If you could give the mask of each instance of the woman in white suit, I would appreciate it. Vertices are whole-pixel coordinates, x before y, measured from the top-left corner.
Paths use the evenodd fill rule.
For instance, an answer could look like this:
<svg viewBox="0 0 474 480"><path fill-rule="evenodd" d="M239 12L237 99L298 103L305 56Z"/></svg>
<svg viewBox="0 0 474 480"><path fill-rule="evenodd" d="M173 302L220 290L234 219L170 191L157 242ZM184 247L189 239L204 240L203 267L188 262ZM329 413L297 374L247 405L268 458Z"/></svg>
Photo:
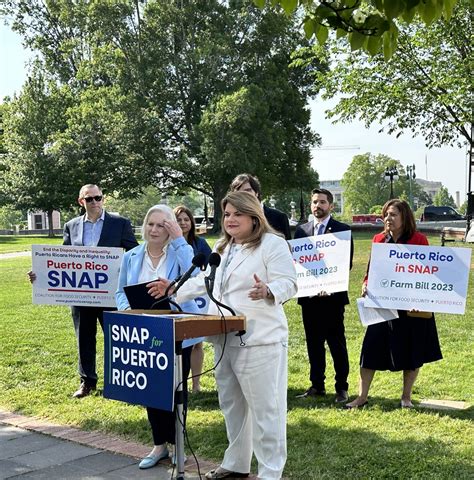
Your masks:
<svg viewBox="0 0 474 480"><path fill-rule="evenodd" d="M259 202L253 195L245 192L231 192L222 200L223 220L223 236L217 244L216 251L222 255L222 260L216 272L214 295L217 300L233 308L237 315L246 315L246 332L241 339L233 333L211 337L215 350L215 360L222 358L216 369L216 376L220 406L224 414L229 444L220 467L207 473L207 479L242 478L249 476L252 452L258 460L258 479L277 479L281 477L286 460L286 420L288 324L283 308L283 303L295 295L297 290L295 269L288 245L284 239L275 233L266 220ZM188 281L177 294L177 302L189 300L205 292L203 274ZM216 306L211 301L209 314L219 314ZM154 291L158 295L167 286L165 281Z"/></svg>
<svg viewBox="0 0 474 480"><path fill-rule="evenodd" d="M118 289L115 296L118 310L125 310L131 308L122 287L128 285L146 282L161 278L173 279L187 271L191 266L194 254L193 249L184 238L173 211L166 205L155 205L149 209L144 219L142 230L142 236L145 242L129 251L123 257L120 273ZM169 456L168 444L175 444L175 413L147 407L147 412L152 431L154 443L154 448L139 464L140 469L147 469L154 466L161 460ZM193 339L183 341L183 378L187 380L190 370L190 359L193 344L203 339ZM199 308L192 298L181 304L183 311L199 313ZM187 389L184 381L185 403Z"/></svg>

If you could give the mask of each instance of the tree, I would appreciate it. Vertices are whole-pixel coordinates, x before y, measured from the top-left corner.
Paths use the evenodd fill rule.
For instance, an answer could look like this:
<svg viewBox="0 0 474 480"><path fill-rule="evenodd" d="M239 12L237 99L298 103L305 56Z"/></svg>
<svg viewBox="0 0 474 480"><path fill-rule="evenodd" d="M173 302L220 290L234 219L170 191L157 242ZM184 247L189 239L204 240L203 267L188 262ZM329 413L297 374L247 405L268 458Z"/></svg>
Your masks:
<svg viewBox="0 0 474 480"><path fill-rule="evenodd" d="M290 13L300 7L304 10L305 14L303 21L305 32L308 38L315 36L322 46L326 41L330 30L336 30L338 38L347 36L352 51L362 49L372 55L377 54L382 47L385 58L389 59L397 47L397 42L400 23L405 22L410 23L416 18L421 18L427 26L444 15L449 20L457 0L325 0L275 0L271 3L281 5L286 12ZM256 4L262 7L266 4L265 0L254 0Z"/></svg>
<svg viewBox="0 0 474 480"><path fill-rule="evenodd" d="M149 186L144 189L143 193L132 198L125 198L118 192L114 192L105 199L105 206L108 211L116 212L130 219L133 225L137 227L141 225L148 209L157 204L162 203L164 199L161 191L155 187ZM176 192L176 194L166 196L166 201L169 206L173 208L179 205L184 205L190 209L195 214L202 214L203 208L203 203L197 192Z"/></svg>
<svg viewBox="0 0 474 480"><path fill-rule="evenodd" d="M21 223L25 217L22 212L18 210L11 206L0 206L0 229L4 229L8 230L14 228L14 226L21 224Z"/></svg>
<svg viewBox="0 0 474 480"><path fill-rule="evenodd" d="M28 81L21 95L5 105L3 114L5 147L7 152L0 160L1 168L4 173L0 182L5 197L2 203L13 205L18 209L39 209L48 213L49 227L49 235L53 236L52 212L56 209L69 206L71 202L71 187L73 183L72 177L64 174L72 169L71 164L52 160L50 150L54 134L66 128L64 112L72 102L67 87L58 87L54 82L43 77L40 73L36 72Z"/></svg>
<svg viewBox="0 0 474 480"><path fill-rule="evenodd" d="M467 211L467 201L468 200L464 201L462 205L458 208L459 213L466 215Z"/></svg>
<svg viewBox="0 0 474 480"><path fill-rule="evenodd" d="M243 125L236 121L219 127L217 122L234 102L256 100L258 108L253 111L254 134L252 155L248 155L248 170L259 175L265 190L273 190L285 186L297 185L299 174L304 174L310 163L309 147L318 139L308 128L307 100L312 86L308 72L325 67L316 63L290 68L291 55L301 40L297 34L296 19L268 9L260 10L246 1L225 3L218 1L179 2L159 0L144 2L77 2L72 6L69 0L47 3L30 0L22 2L6 2L9 13L14 17L14 27L23 34L27 44L40 51L44 59L44 68L61 84L67 84L74 94L74 103L67 111L67 128L57 133L49 153L62 162L73 159L78 168L72 171L73 175L91 175L112 190L131 195L148 185L158 186L164 191L192 188L213 197L217 207L231 177L242 171L241 164L234 163L225 169L219 169L219 160L233 156L231 150L248 152L247 138L242 133ZM219 132L225 132L234 142L226 143L219 140Z"/></svg>
<svg viewBox="0 0 474 480"><path fill-rule="evenodd" d="M449 193L447 188L445 187L441 187L440 189L435 195L433 199L433 204L436 206L450 206L456 209L456 205L453 198Z"/></svg>
<svg viewBox="0 0 474 480"><path fill-rule="evenodd" d="M409 186L405 171L403 166L399 161L382 154L374 155L366 152L366 154L354 156L352 161L342 178L342 184L344 188L344 196L345 214L361 214L371 212L372 207L379 205L383 205L390 197L390 182L385 180L384 173L387 168L396 168L400 177L393 182L394 197L399 198L408 198ZM418 196L421 188L416 184L412 184L412 190L414 197Z"/></svg>
<svg viewBox="0 0 474 480"><path fill-rule="evenodd" d="M368 125L376 121L384 126L383 131L398 136L407 131L414 135L423 135L428 147L450 145L465 140L469 146L473 144L471 125L473 121L472 112L473 71L472 67L474 18L468 0L459 0L450 20L439 20L428 27L417 22L401 28L399 39L399 48L388 63L379 54L371 58L361 52L343 57L341 48L335 47L333 51L336 61L330 75L318 77L324 85L326 99L337 95L342 97L336 107L329 112L329 116L344 122L360 118Z"/></svg>

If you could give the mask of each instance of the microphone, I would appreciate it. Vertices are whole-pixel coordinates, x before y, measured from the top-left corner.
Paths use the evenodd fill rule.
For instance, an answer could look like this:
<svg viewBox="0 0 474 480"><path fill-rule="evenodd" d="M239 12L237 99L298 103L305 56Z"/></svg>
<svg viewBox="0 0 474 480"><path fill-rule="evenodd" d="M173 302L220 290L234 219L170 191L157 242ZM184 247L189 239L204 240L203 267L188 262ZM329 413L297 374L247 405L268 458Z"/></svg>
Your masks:
<svg viewBox="0 0 474 480"><path fill-rule="evenodd" d="M206 256L202 253L197 253L192 260L192 265L182 276L177 278L177 282L174 289L175 294L183 284L189 279L196 268L203 268L206 263Z"/></svg>
<svg viewBox="0 0 474 480"><path fill-rule="evenodd" d="M209 259L208 263L211 268L210 274L209 274L207 278L208 280L208 287L211 294L212 294L214 286L216 271L219 266L221 262L221 256L216 252L212 252L209 257Z"/></svg>
<svg viewBox="0 0 474 480"><path fill-rule="evenodd" d="M211 272L205 279L205 284L207 293L211 301L222 308L226 309L228 311L234 316L236 315L235 311L230 307L218 301L213 295L213 291L216 271L219 266L221 262L221 256L216 252L212 252L209 257L208 263L211 268ZM236 336L241 336L247 332L243 330L237 333Z"/></svg>
<svg viewBox="0 0 474 480"><path fill-rule="evenodd" d="M206 256L202 253L197 253L193 258L191 267L182 275L178 275L168 286L163 296L159 297L153 304L151 308L152 308L163 300L167 300L171 304L177 307L179 311L183 311L182 310L179 305L170 298L169 292L172 287L175 286L174 293L189 279L196 268L203 268L206 262Z"/></svg>

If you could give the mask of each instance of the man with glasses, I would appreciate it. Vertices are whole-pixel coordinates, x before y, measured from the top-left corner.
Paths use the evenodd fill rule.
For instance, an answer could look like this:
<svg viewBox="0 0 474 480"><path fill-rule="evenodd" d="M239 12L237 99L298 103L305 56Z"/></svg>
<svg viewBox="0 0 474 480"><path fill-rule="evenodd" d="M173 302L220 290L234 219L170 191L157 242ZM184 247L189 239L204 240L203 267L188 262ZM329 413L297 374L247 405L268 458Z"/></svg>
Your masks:
<svg viewBox="0 0 474 480"><path fill-rule="evenodd" d="M107 213L103 207L103 195L98 185L88 184L80 188L78 202L85 210L85 215L74 218L64 225L63 245L120 247L129 250L138 245L137 241L134 235L130 221L120 216ZM72 314L78 348L79 362L78 366L81 382L79 389L73 394L73 398L83 398L96 389L97 380L96 365L96 344L97 320L103 326L103 312L112 308L71 306Z"/></svg>

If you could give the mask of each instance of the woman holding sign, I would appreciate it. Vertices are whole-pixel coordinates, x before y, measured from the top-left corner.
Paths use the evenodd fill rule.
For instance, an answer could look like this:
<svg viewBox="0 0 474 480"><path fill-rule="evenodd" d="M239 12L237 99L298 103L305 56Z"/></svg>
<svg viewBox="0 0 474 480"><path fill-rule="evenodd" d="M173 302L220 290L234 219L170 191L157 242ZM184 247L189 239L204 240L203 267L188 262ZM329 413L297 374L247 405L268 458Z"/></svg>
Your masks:
<svg viewBox="0 0 474 480"><path fill-rule="evenodd" d="M166 205L154 205L146 214L142 228L142 236L145 242L131 250L124 255L120 271L119 284L116 297L118 311L130 309L129 303L123 289L124 286L147 282L161 278L173 279L187 271L191 266L194 254L193 249L184 238L173 211ZM154 447L150 454L140 462L139 468L146 469L153 467L162 459L168 458L169 452L167 444L175 444L175 413L152 408L146 408L153 435ZM193 343L201 342L201 338L183 341L182 359L183 363L183 379L187 379L190 371L190 360ZM198 307L191 298L188 302L181 304L183 311L190 313L194 312L198 313ZM186 380L182 386L186 396Z"/></svg>
<svg viewBox="0 0 474 480"><path fill-rule="evenodd" d="M433 314L414 310L408 312L398 310L399 318L385 322L368 326L363 343L360 360L360 380L359 397L344 406L349 409L358 408L367 404L369 389L376 370L403 371L403 388L400 405L403 408L414 408L411 400L412 390L420 368L424 364L442 359L435 321ZM416 225L413 213L409 205L406 201L398 199L391 199L383 206L382 213L384 221L384 231L373 238L373 243L395 243L417 245L429 245L426 236L416 231ZM363 297L367 294L368 275L364 280L362 292Z"/></svg>
<svg viewBox="0 0 474 480"><path fill-rule="evenodd" d="M215 349L216 371L215 376L218 388L219 402L224 415L229 443L220 466L206 474L207 479L243 478L249 475L252 456L254 452L258 463L258 477L262 479L280 479L286 459L287 344L288 340L288 326L282 303L295 295L297 290L295 269L288 243L269 226L257 197L245 192L231 192L222 200L223 220L223 235L216 245L216 258L222 257L221 263L208 268L207 275L214 269L215 277L213 297L235 310L236 315L246 315L246 333L240 338L233 333L211 337ZM177 301L189 300L205 293L204 275L202 274L187 282L178 292ZM166 287L166 282L156 282L156 295L160 294ZM208 312L216 315L221 312L212 301Z"/></svg>

